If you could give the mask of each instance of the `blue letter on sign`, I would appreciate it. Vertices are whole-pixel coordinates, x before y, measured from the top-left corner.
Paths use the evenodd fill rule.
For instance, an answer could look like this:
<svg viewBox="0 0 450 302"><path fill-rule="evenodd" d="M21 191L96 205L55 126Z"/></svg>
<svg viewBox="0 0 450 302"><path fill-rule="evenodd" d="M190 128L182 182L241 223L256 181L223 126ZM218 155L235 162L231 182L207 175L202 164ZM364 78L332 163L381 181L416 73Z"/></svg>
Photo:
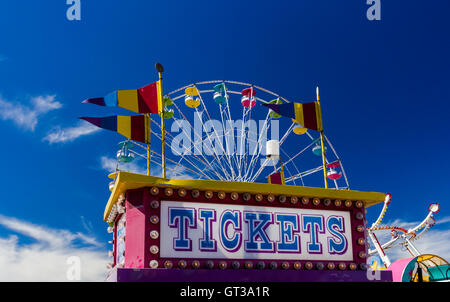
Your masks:
<svg viewBox="0 0 450 302"><path fill-rule="evenodd" d="M277 243L277 251L281 253L285 253L300 252L299 236L293 234L299 231L298 216L294 214L276 214L276 222L280 225L279 230L280 228L280 242Z"/></svg>
<svg viewBox="0 0 450 302"><path fill-rule="evenodd" d="M178 229L178 237L174 239L173 247L176 250L188 251L192 250L192 246L191 242L192 240L188 238L188 227L192 228L196 228L196 223L195 210L186 208L169 208L169 227Z"/></svg>
<svg viewBox="0 0 450 302"><path fill-rule="evenodd" d="M311 241L308 242L307 247L308 253L315 254L322 254L322 244L318 240L318 233L325 233L324 228L324 220L323 216L307 215L302 215L303 225L302 224L303 232L312 234L310 236Z"/></svg>
<svg viewBox="0 0 450 302"><path fill-rule="evenodd" d="M236 231L241 231L241 226L240 211L235 211L234 213L229 210L224 211L220 220L220 233L221 241L223 246L227 251L234 252L240 249L241 243L241 234ZM231 237L228 236L228 227L230 224L234 224L234 235Z"/></svg>
<svg viewBox="0 0 450 302"><path fill-rule="evenodd" d="M203 220L203 238L200 239L200 250L205 251L216 251L217 249L217 245L216 241L212 237L212 222L216 220L216 213L214 210L210 209L200 209L199 212L199 216L200 220Z"/></svg>
<svg viewBox="0 0 450 302"><path fill-rule="evenodd" d="M344 225L344 221L343 217L339 216L330 216L327 220L327 225L328 231L336 238L328 237L329 254L342 254L346 252L347 248L347 238L341 233L345 232Z"/></svg>
<svg viewBox="0 0 450 302"><path fill-rule="evenodd" d="M268 213L261 213L245 212L245 220L248 225L248 236L249 240L245 242L245 250L251 252L259 252L274 251L274 244L269 239L265 231L268 226L273 223L272 214Z"/></svg>

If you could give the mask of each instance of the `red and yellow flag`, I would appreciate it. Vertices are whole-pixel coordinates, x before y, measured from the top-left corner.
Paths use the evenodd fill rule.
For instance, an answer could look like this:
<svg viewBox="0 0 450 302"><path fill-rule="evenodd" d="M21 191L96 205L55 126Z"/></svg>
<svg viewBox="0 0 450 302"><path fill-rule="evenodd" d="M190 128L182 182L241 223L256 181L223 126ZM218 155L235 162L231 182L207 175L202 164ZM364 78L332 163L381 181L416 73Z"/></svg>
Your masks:
<svg viewBox="0 0 450 302"><path fill-rule="evenodd" d="M309 103L295 103L273 104L262 104L280 115L294 119L298 123L304 127L308 129L319 131L323 131L321 111L320 106L318 102L311 102Z"/></svg>
<svg viewBox="0 0 450 302"><path fill-rule="evenodd" d="M116 106L138 113L153 113L160 114L163 110L162 90L161 81L158 81L141 88L132 90L119 90L109 94L104 97L87 99L82 103L90 103L102 106Z"/></svg>
<svg viewBox="0 0 450 302"><path fill-rule="evenodd" d="M100 128L101 128L117 132L126 137L133 140L148 144L150 143L150 117L147 115L140 115L136 116L119 116L97 117L79 117L82 119Z"/></svg>

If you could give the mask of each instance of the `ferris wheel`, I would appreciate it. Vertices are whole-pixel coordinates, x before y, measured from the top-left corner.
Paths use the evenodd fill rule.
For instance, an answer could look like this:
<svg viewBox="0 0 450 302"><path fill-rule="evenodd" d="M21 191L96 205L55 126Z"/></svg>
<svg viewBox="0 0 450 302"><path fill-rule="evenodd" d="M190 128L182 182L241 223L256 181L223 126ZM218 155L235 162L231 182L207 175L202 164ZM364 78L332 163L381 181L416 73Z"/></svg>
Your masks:
<svg viewBox="0 0 450 302"><path fill-rule="evenodd" d="M278 94L253 84L224 80L217 80L188 84L164 95L164 128L159 118L151 118L151 150L147 155L144 151L146 146L130 140L119 144L120 149L117 154L118 163L117 170L127 170L126 164L139 157L146 158L150 155L151 175L161 174L162 149L161 144L164 139L167 176L171 178L186 178L242 182L267 182L270 175L282 172L284 184L302 186L323 186L322 148L318 132L308 130L289 118L284 117L262 105L290 103L287 99ZM341 160L329 139L325 136L326 171L331 187L338 189L349 189L348 179ZM163 127L165 131L165 138L161 135Z"/></svg>

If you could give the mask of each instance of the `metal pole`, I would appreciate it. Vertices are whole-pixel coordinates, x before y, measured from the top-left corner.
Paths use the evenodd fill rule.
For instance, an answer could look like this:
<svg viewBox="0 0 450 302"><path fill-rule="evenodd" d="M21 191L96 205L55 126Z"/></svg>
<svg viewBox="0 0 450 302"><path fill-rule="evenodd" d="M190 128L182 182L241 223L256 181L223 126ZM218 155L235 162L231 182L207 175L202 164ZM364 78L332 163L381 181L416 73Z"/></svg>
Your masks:
<svg viewBox="0 0 450 302"><path fill-rule="evenodd" d="M327 169L326 168L326 159L325 154L324 141L323 122L321 122L322 130L321 128L320 134L321 142L322 158L323 164L324 178L325 188L328 189ZM318 105L320 112L320 118L321 116L321 108L320 104L319 87L317 87L316 90L316 96Z"/></svg>
<svg viewBox="0 0 450 302"><path fill-rule="evenodd" d="M148 136L147 153L147 176L150 176L151 169L150 165L151 157L151 147L150 143L151 133L151 125L150 114L146 114L147 118L145 122L149 124L145 126L148 127L148 131L149 135Z"/></svg>
<svg viewBox="0 0 450 302"><path fill-rule="evenodd" d="M165 106L163 98L162 85L162 73L164 70L163 66L159 63L156 63L156 70L158 71L159 79L159 83L160 87L159 92L159 96L161 103L161 110L160 114L161 120L161 130L162 150L161 154L162 156L162 177L166 179L166 164L165 143L165 129L164 110L164 106Z"/></svg>

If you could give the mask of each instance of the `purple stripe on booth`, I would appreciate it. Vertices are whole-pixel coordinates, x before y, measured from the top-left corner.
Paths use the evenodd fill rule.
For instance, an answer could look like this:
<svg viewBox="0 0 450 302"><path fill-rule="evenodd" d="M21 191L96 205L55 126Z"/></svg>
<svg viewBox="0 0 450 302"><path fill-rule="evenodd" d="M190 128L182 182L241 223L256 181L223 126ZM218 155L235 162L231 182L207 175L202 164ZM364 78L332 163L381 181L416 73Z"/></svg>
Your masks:
<svg viewBox="0 0 450 302"><path fill-rule="evenodd" d="M108 275L106 281L119 282L367 282L371 281L380 282L392 282L392 272L388 271L380 271L380 276L374 280L370 280L366 271L362 270L354 271L331 271L325 270L321 271L315 270L277 270L239 269L235 270L231 269L220 270L196 269L152 269L148 268L144 269L138 269L114 268Z"/></svg>

